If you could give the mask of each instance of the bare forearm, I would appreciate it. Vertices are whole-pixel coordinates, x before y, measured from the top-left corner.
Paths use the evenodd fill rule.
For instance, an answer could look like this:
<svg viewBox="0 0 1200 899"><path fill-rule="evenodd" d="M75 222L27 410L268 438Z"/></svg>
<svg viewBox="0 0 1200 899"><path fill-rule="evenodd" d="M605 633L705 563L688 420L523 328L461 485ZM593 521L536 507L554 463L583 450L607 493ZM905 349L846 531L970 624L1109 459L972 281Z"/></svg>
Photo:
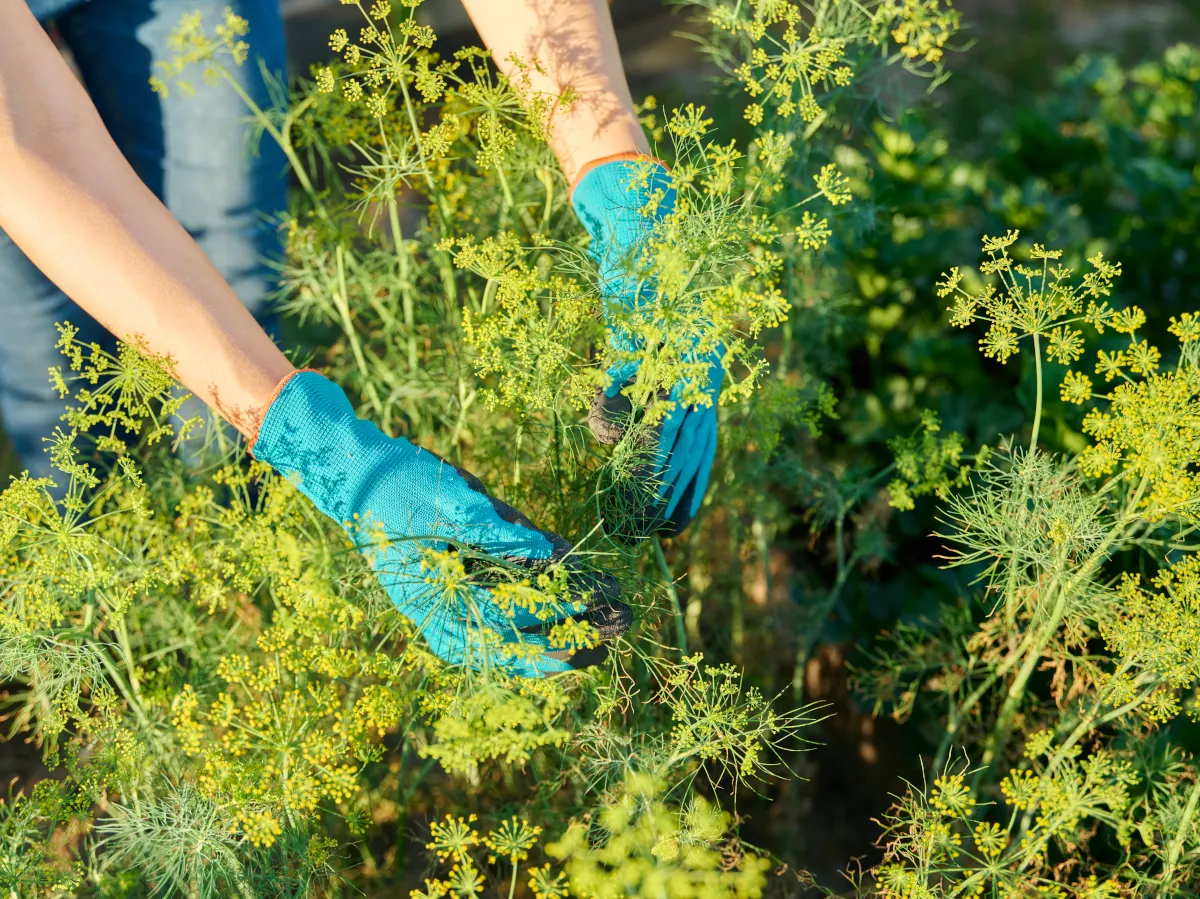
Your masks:
<svg viewBox="0 0 1200 899"><path fill-rule="evenodd" d="M648 153L650 148L634 111L608 8L604 0L558 0L550 5L541 0L463 0L472 21L503 71L510 72L512 55L530 64L536 59L544 72L529 72L532 90L557 96L570 87L578 99L568 108L557 108L551 121L551 142L569 181L574 182L584 164L621 153Z"/></svg>
<svg viewBox="0 0 1200 899"><path fill-rule="evenodd" d="M31 34L27 19L17 18L9 0L0 0L0 226L45 274L86 311L120 338L142 335L152 352L173 356L181 382L247 435L253 431L259 412L292 366L259 326L195 242L137 177L112 141L86 95L39 29ZM55 54L55 66L46 59L47 52ZM16 19L7 36L5 26Z"/></svg>

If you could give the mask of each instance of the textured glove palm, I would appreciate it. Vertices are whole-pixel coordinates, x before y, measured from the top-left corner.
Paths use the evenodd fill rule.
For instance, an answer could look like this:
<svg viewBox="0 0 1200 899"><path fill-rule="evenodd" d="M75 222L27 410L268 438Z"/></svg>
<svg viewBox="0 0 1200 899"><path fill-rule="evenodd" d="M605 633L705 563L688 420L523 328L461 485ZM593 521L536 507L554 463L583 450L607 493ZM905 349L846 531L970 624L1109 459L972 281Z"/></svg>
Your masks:
<svg viewBox="0 0 1200 899"><path fill-rule="evenodd" d="M481 666L484 657L520 676L538 677L592 664L603 658L604 649L554 650L545 634L549 625L535 610L501 610L486 585L471 582L451 592L431 585L422 566L428 548L444 549L450 541L538 572L563 558L571 547L557 535L537 529L519 512L487 495L477 479L403 439L386 437L373 423L357 418L342 389L315 372L301 371L288 379L266 412L253 449L256 456L296 482L298 487L322 512L342 524L364 548L381 583L400 612L410 619L424 636L432 652L450 663ZM569 578L576 615L595 624L604 640L627 630L630 610L617 600L613 578L578 570ZM486 631L500 636L501 647L484 656L479 640ZM380 531L387 541L364 540L365 529Z"/></svg>
<svg viewBox="0 0 1200 899"><path fill-rule="evenodd" d="M622 312L654 301L654 285L637 272L638 255L658 222L675 210L676 193L669 171L660 163L643 158L614 160L593 166L577 182L571 200L591 240L590 252L597 265L610 346L625 353L635 348L635 340L617 323ZM706 358L710 366L706 389L712 404L683 406L678 400L685 386L679 383L662 399L671 405L656 427L653 461L642 468L641 477L652 487L631 497L635 508L624 510L619 527L623 536L635 537L656 531L672 535L681 532L699 511L709 481L717 444L716 402L724 374L719 351ZM631 404L622 392L637 379L638 364L621 362L608 370L610 385L596 394L589 418L592 431L603 444L618 443L629 429Z"/></svg>

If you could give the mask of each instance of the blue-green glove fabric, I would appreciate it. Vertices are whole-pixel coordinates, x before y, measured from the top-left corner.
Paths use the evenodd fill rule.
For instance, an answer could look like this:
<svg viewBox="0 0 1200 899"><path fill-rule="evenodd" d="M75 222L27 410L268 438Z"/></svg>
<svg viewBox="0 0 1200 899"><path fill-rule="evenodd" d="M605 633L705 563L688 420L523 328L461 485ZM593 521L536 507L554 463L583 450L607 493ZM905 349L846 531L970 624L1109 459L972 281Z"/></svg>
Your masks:
<svg viewBox="0 0 1200 899"><path fill-rule="evenodd" d="M590 252L597 265L609 343L613 348L624 352L636 348L635 339L616 323L621 311L655 301L655 285L637 272L638 256L658 221L675 211L676 191L670 173L663 164L645 158L613 160L594 166L579 179L572 196L573 206L591 238ZM673 404L657 431L654 462L645 468L644 478L658 489L644 492L643 508L635 511L630 537L650 532L680 533L698 512L706 491L717 446L716 400L724 377L720 350L707 357L710 367L706 391L712 398L711 405L682 406L677 400L686 385L676 385L664 399ZM596 395L589 418L594 435L604 444L618 443L627 429L631 405L621 392L637 378L637 363L623 363L608 370L610 385ZM661 190L662 198L652 210L647 210L652 197Z"/></svg>
<svg viewBox="0 0 1200 899"><path fill-rule="evenodd" d="M544 634L548 626L534 612L520 611L513 618L496 606L486 586L472 584L456 596L431 587L420 564L427 548L445 549L449 540L537 572L569 553L570 545L558 535L537 529L517 511L487 495L477 479L404 439L387 437L375 424L358 418L342 389L316 372L300 371L286 382L265 413L253 450L255 456L291 479L319 510L344 526L367 555L380 581L399 611L415 624L434 653L451 664L481 665L478 633L481 625L502 636L505 648L488 660L520 676L539 677L594 663L604 657L603 650L552 650ZM572 598L579 602L575 611L595 625L606 640L628 628L629 609L615 599L615 579L582 571L572 584ZM544 654L537 658L518 658L510 651L519 646L543 646ZM364 536L364 527L389 538L385 546Z"/></svg>

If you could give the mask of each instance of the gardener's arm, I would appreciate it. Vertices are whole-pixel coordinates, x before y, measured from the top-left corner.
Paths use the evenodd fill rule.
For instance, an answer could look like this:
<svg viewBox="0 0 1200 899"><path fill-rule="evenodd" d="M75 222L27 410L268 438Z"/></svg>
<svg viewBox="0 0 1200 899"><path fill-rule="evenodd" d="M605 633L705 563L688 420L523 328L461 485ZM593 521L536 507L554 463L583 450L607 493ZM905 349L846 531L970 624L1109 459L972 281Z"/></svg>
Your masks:
<svg viewBox="0 0 1200 899"><path fill-rule="evenodd" d="M520 74L529 77L532 91L557 97L569 90L577 99L554 110L550 120L550 139L571 189L572 203L591 239L590 252L596 262L610 346L617 352L627 351L641 339L626 332L621 320L625 310L656 302L654 282L642 272L641 252L661 220L675 209L676 193L667 167L653 157L633 106L606 0L463 0L472 19L500 68L513 76L514 59L538 65ZM670 393L671 406L658 425L653 457L637 470L644 489L623 502L620 516L609 516L610 532L635 537L654 531L676 534L700 511L718 445L716 403L724 372L720 350L699 359L709 364L704 403L686 407L675 401L686 385L678 384ZM624 362L609 368L610 385L596 395L588 420L599 441L615 444L628 431L631 403L622 392L637 379L638 365Z"/></svg>
<svg viewBox="0 0 1200 899"><path fill-rule="evenodd" d="M618 601L615 581L571 565L569 544L488 495L476 479L401 438L392 438L357 416L341 388L314 372L297 373L249 314L196 244L136 176L107 134L97 113L22 0L0 0L0 227L71 297L117 336L143 335L153 352L174 356L181 381L252 439L254 455L290 477L321 511L348 528L355 540L365 542L380 581L398 608L424 635L431 650L451 663L477 666L500 665L523 676L543 676L597 663L606 651L589 640L552 644L547 632L566 616L586 618L603 640L617 636L629 626L629 609ZM426 552L452 543L540 572L555 563L570 566L573 604L501 610L485 582L442 592L426 571ZM389 539L380 545L364 538L366 523Z"/></svg>
<svg viewBox="0 0 1200 899"><path fill-rule="evenodd" d="M291 364L267 336L195 242L136 175L109 136L95 108L23 0L0 0L0 226L41 270L82 308L120 338L141 334L153 352L174 357L181 382L249 437L260 413L281 380L292 370Z"/></svg>
<svg viewBox="0 0 1200 899"><path fill-rule="evenodd" d="M559 97L568 87L578 98L567 108L556 109L551 120L551 142L569 183L574 184L584 167L595 161L619 155L650 154L650 149L635 112L620 57L612 21L604 0L466 0L464 4L480 35L503 72L512 73L512 56L526 62L536 61L543 71L529 71L530 87L536 92Z"/></svg>

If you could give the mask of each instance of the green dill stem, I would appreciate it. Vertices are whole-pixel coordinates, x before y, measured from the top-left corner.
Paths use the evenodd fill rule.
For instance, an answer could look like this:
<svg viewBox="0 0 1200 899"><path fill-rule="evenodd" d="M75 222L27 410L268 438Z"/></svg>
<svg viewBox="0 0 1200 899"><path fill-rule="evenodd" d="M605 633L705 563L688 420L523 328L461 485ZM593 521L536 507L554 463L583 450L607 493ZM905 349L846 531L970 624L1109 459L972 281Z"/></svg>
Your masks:
<svg viewBox="0 0 1200 899"><path fill-rule="evenodd" d="M685 612L685 631L688 637L689 645L695 646L702 650L702 644L699 625L703 607L702 593L692 581L701 571L703 563L695 559L698 554L696 547L698 531L692 529L689 538L690 549L689 554L693 561L688 570L689 584L689 598Z"/></svg>
<svg viewBox="0 0 1200 899"><path fill-rule="evenodd" d="M663 576L665 585L672 602L673 614L678 647L683 655L687 655L688 648L686 631L682 607L674 582L673 577L662 549L660 540L656 535L652 540L655 557Z"/></svg>
<svg viewBox="0 0 1200 899"><path fill-rule="evenodd" d="M458 414L448 442L450 446L458 449L462 432L465 428L467 412L474 401L477 395L474 389L467 393L465 381L460 375L458 382ZM461 461L461 450L459 450L460 457Z"/></svg>
<svg viewBox="0 0 1200 899"><path fill-rule="evenodd" d="M755 537L762 567L762 573L765 589L765 595L769 603L773 587L770 562L770 540L768 536L767 528L761 514L756 514L752 524L752 532Z"/></svg>
<svg viewBox="0 0 1200 899"><path fill-rule="evenodd" d="M743 589L730 590L731 617L730 628L731 655L740 662L742 661L742 649L744 645L745 629L745 614ZM730 541L733 546L742 546L742 528L740 516L733 516L730 522Z"/></svg>
<svg viewBox="0 0 1200 899"><path fill-rule="evenodd" d="M1019 604L1017 600L1017 587L1019 552L1014 548L1009 564L1009 575L1004 597L1006 623L1011 628L1016 626ZM1022 480L1021 499L1018 505L1018 517L1015 526L1018 529L1022 528L1028 514L1027 503L1027 484ZM1032 457L1027 455L1026 462Z"/></svg>
<svg viewBox="0 0 1200 899"><path fill-rule="evenodd" d="M153 727L145 713L135 692L126 684L121 675L106 653L101 652L97 654L117 689L133 711L139 722L147 733L154 733Z"/></svg>
<svg viewBox="0 0 1200 899"><path fill-rule="evenodd" d="M444 194L439 192L430 173L413 102L407 88L406 80L401 76L399 84L421 166L429 192L439 210L438 225L442 237L447 238L446 223L451 217ZM444 293L450 308L456 308L457 288L449 253L444 250L437 253L439 270L442 276Z"/></svg>
<svg viewBox="0 0 1200 899"><path fill-rule="evenodd" d="M401 289L404 319L407 335L408 366L412 375L418 370L417 344L415 329L415 309L411 290L409 257L404 245L403 236L399 218L398 206L394 196L388 196L388 211L394 246L398 255L401 283Z"/></svg>
<svg viewBox="0 0 1200 899"><path fill-rule="evenodd" d="M510 887L508 895L508 899L513 899L515 894L515 890L519 868L518 864L514 860L512 873L510 881Z"/></svg>
<svg viewBox="0 0 1200 899"><path fill-rule="evenodd" d="M427 159L421 139L421 131L416 115L415 108L407 88L406 80L402 76L398 80L411 130L424 176L431 193L436 193L436 187L429 170ZM439 195L436 199L444 216L446 212L444 206L444 197ZM409 13L410 18L415 15L415 11Z"/></svg>
<svg viewBox="0 0 1200 899"><path fill-rule="evenodd" d="M793 322L790 316L784 320L781 327L782 345L778 361L774 365L776 376L779 380L784 381L787 373L794 341Z"/></svg>
<svg viewBox="0 0 1200 899"><path fill-rule="evenodd" d="M1036 455L1043 403L1043 378L1039 336L1036 330L1033 335L1036 381L1035 411L1029 446L1025 461L1027 462ZM1009 570L1009 582L1005 597L1006 620L1010 626L1015 625L1018 606L1016 602L1017 554L1014 550ZM1028 498L1026 486L1023 481L1017 529L1022 528L1027 512L1026 503Z"/></svg>
<svg viewBox="0 0 1200 899"><path fill-rule="evenodd" d="M521 451L524 434L524 427L520 424L517 430L514 457L514 467L513 480L514 486L520 484L521 474Z"/></svg>
<svg viewBox="0 0 1200 899"><path fill-rule="evenodd" d="M504 214L501 219L501 228L507 219L507 212L515 207L515 201L503 168L498 164L495 169L502 188L505 201L505 205L502 211Z"/></svg>
<svg viewBox="0 0 1200 899"><path fill-rule="evenodd" d="M350 317L347 294L343 247L339 244L335 252L338 278L338 288L333 293L333 298L342 320L343 329L350 342L353 354L365 386L365 391L376 414L381 414L382 407L367 365L359 339Z"/></svg>
<svg viewBox="0 0 1200 899"><path fill-rule="evenodd" d="M291 123L312 104L313 100L310 96L285 114L283 129L277 128L262 109L236 80L225 66L219 64L218 70L227 83L231 85L255 118L282 149L296 175L298 181L322 217L327 217L324 208L319 202L314 188L302 163L296 153L291 141Z"/></svg>
<svg viewBox="0 0 1200 899"><path fill-rule="evenodd" d="M541 228L544 232L548 227L552 209L552 204L554 193L553 177L549 169L543 167L538 169L537 176L545 188L545 199L541 224Z"/></svg>
<svg viewBox="0 0 1200 899"><path fill-rule="evenodd" d="M844 503L839 502L839 511L835 523L835 548L837 563L837 574L835 582L805 622L809 627L808 633L799 634L799 644L795 656L792 681L794 701L799 701L803 694L805 670L808 659L816 642L820 627L834 608L858 558L857 550L847 560L844 543L844 530L845 518L848 510Z"/></svg>
<svg viewBox="0 0 1200 899"><path fill-rule="evenodd" d="M1009 688L992 733L985 747L981 770L986 769L1003 749L1010 733L1012 719L1025 692L1025 687L1042 657L1042 652L1053 636L1066 610L1070 592L1060 588L1050 616L1038 631L1037 637L1027 651L1022 665L1015 679Z"/></svg>
<svg viewBox="0 0 1200 899"><path fill-rule="evenodd" d="M1164 890L1170 886L1169 879L1173 876L1175 868L1181 853L1185 839L1200 800L1200 779L1189 790L1188 800L1180 824L1169 849L1163 880L1164 891L1160 891L1159 895L1160 899L1165 899L1170 895Z"/></svg>
<svg viewBox="0 0 1200 899"><path fill-rule="evenodd" d="M980 776L1002 752L1010 734L1012 719L1024 694L1026 685L1041 659L1043 650L1052 638L1066 612L1068 601L1075 588L1090 576L1109 549L1126 530L1148 482L1148 478L1144 476L1129 504L1120 524L1109 533L1104 543L1097 547L1075 576L1067 584L1057 581L1057 596L1050 616L1038 631L1038 637L1028 650L1018 675L1010 686L993 730L986 745L981 766L972 782L977 782Z"/></svg>
<svg viewBox="0 0 1200 899"><path fill-rule="evenodd" d="M1035 411L1029 447L1030 456L1036 451L1043 408L1043 377L1039 335L1035 330L1033 336L1036 382L1035 393L1036 391Z"/></svg>
<svg viewBox="0 0 1200 899"><path fill-rule="evenodd" d="M1031 633L1018 650L1012 654L994 671L955 709L947 715L947 724L935 756L934 770L941 770L947 758L953 738L965 717L979 701L994 685L999 678L1005 675L1022 657L1025 647L1032 639Z"/></svg>
<svg viewBox="0 0 1200 899"><path fill-rule="evenodd" d="M141 701L140 686L136 673L132 651L129 641L124 615L122 615L115 623L114 627L129 679L129 684L134 695Z"/></svg>
<svg viewBox="0 0 1200 899"><path fill-rule="evenodd" d="M486 314L491 303L495 298L498 291L499 284L499 280L493 277L488 279L481 301L480 308L480 314L481 316Z"/></svg>

